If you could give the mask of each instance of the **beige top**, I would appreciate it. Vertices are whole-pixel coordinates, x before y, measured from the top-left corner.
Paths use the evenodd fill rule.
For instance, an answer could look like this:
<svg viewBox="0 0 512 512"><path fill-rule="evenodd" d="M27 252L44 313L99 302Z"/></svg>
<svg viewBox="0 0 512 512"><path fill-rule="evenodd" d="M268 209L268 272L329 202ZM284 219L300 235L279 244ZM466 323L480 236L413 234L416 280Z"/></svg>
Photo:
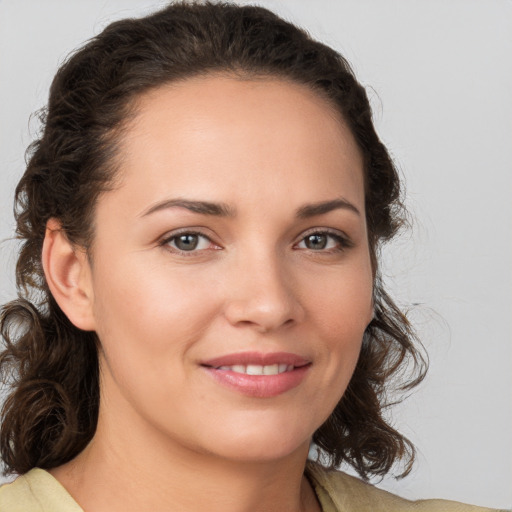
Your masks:
<svg viewBox="0 0 512 512"><path fill-rule="evenodd" d="M322 507L322 512L454 512L500 512L493 509L478 507L447 500L428 500L410 501L380 489L359 479L339 471L327 471L319 465L312 463L308 463L307 474L310 478Z"/></svg>
<svg viewBox="0 0 512 512"><path fill-rule="evenodd" d="M457 502L442 500L433 500L409 501L375 487L345 473L334 471L328 471L313 463L308 463L307 474L314 487L322 507L322 512L401 512L405 511L418 512L490 512L491 509L469 506ZM44 470L36 468L19 477L14 482L0 486L0 512L83 512L82 508L77 504L65 489L51 474Z"/></svg>

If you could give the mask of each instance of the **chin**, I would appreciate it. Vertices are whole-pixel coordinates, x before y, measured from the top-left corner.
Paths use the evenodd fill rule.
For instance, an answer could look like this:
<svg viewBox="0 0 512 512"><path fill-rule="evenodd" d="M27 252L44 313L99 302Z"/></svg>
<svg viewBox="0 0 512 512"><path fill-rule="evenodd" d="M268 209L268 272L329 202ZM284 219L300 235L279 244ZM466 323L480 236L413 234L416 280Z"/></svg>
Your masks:
<svg viewBox="0 0 512 512"><path fill-rule="evenodd" d="M292 457L301 456L306 460L309 450L310 442L309 440L298 446L289 447L285 444L281 445L264 446L256 445L246 446L248 445L239 446L235 451L235 447L230 447L229 451L222 454L225 458L238 463L265 463L274 462Z"/></svg>
<svg viewBox="0 0 512 512"><path fill-rule="evenodd" d="M309 451L311 436L303 432L291 432L281 428L280 430L273 429L269 432L262 428L257 432L237 432L226 438L226 433L216 439L214 450L217 455L227 459L239 462L267 462L274 461L301 454L306 458Z"/></svg>

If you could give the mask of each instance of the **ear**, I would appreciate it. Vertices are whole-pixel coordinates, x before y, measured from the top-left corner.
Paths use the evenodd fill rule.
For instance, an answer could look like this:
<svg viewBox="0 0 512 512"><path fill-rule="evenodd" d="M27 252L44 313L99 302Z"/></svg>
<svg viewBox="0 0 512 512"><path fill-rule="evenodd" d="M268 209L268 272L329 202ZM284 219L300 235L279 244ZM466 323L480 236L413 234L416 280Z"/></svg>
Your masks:
<svg viewBox="0 0 512 512"><path fill-rule="evenodd" d="M47 223L42 252L42 264L47 283L52 294L59 306L71 322L81 330L95 330L95 322L93 312L93 293L91 269L86 252L71 244L57 219L51 218Z"/></svg>

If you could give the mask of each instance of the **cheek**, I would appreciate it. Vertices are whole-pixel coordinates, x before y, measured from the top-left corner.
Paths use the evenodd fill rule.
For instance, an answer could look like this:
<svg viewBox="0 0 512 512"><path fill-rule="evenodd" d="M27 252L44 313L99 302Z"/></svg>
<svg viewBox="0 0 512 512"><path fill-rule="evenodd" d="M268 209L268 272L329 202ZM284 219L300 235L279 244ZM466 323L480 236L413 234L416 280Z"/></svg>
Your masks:
<svg viewBox="0 0 512 512"><path fill-rule="evenodd" d="M165 266L151 267L146 265L120 261L115 270L99 269L96 275L95 296L95 315L97 322L97 331L105 352L121 350L123 359L133 356L141 363L145 360L149 363L156 356L166 357L166 354L183 351L198 338L214 316L218 308L213 298L211 299L199 280L192 282L189 273L176 271L167 271Z"/></svg>
<svg viewBox="0 0 512 512"><path fill-rule="evenodd" d="M303 294L308 304L308 309L320 320L325 332L340 335L340 339L351 338L358 333L363 333L371 319L373 310L373 284L371 270L366 265L362 265L349 272L340 271L318 275L303 284Z"/></svg>
<svg viewBox="0 0 512 512"><path fill-rule="evenodd" d="M183 387L190 368L190 354L216 315L217 306L200 282L191 282L190 276L175 269L171 273L167 265L152 268L147 265L132 264L120 265L115 271L98 271L95 304L98 336L101 344L100 360L102 379L102 393L106 400L123 403L128 402L146 418L155 418L155 411L162 411L164 422L170 422L168 408L171 403L178 407L182 396L186 396L187 390Z"/></svg>
<svg viewBox="0 0 512 512"><path fill-rule="evenodd" d="M339 400L351 377L359 356L364 333L372 317L373 307L372 295L373 287L371 269L369 265L357 265L348 272L338 271L315 280L315 286L309 286L308 301L307 309L314 320L312 327L312 335L319 341L318 354L325 368L324 382L325 388L333 390L332 400L334 404Z"/></svg>

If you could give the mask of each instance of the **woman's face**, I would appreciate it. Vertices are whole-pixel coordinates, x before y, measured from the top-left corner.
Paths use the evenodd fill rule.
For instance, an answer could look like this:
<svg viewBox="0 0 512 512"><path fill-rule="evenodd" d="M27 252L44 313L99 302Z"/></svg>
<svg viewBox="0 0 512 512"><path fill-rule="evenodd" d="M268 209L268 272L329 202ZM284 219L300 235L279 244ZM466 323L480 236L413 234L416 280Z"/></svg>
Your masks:
<svg viewBox="0 0 512 512"><path fill-rule="evenodd" d="M99 197L90 273L94 322L101 344L101 417L127 427L124 435L153 434L172 446L238 460L266 460L306 451L313 432L326 420L344 392L357 362L363 333L372 315L372 278L364 206L362 158L350 131L324 99L302 86L278 80L247 81L213 75L158 88L139 99L137 114L125 133L120 146L120 182L116 188Z"/></svg>

